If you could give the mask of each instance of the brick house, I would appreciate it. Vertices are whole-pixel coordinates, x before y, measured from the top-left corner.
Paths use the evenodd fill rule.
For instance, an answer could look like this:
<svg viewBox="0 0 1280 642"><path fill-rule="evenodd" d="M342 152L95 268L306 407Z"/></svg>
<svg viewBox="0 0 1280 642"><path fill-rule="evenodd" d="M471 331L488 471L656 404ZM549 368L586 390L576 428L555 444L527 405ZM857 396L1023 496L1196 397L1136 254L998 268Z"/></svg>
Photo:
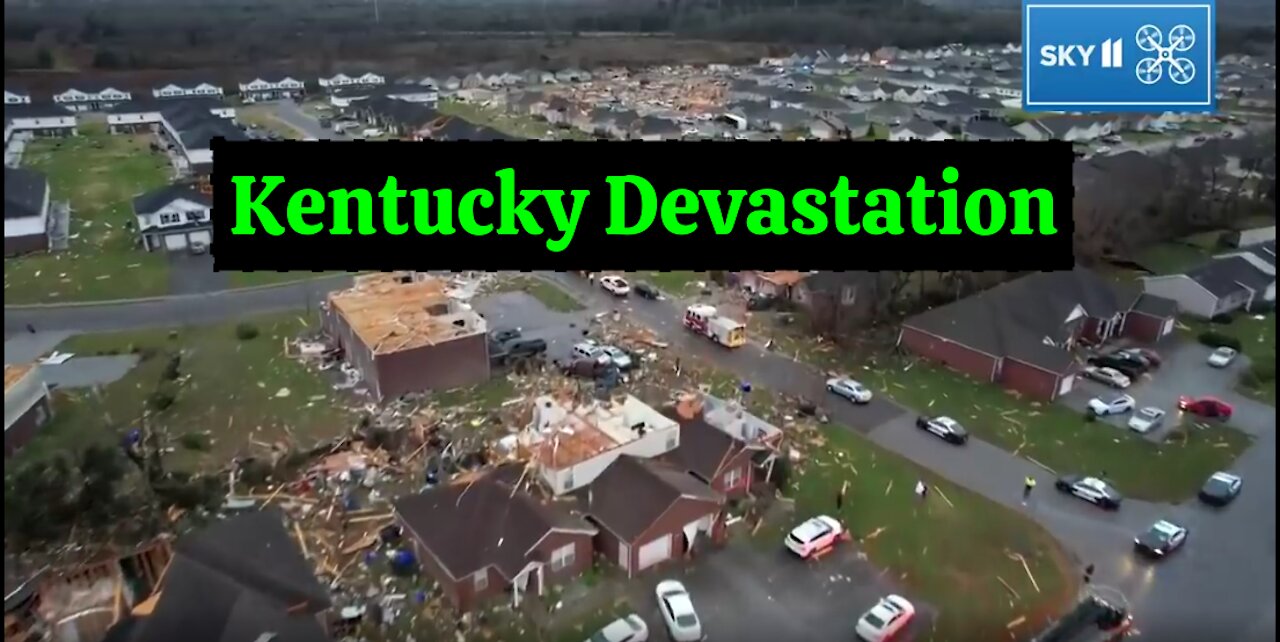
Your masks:
<svg viewBox="0 0 1280 642"><path fill-rule="evenodd" d="M581 509L591 523L599 527L594 543L597 551L627 572L631 576L669 561L681 559L693 551L703 536L721 542L724 536L724 497L682 470L663 463L626 456L617 458L590 486L578 492Z"/></svg>
<svg viewBox="0 0 1280 642"><path fill-rule="evenodd" d="M358 371L376 400L393 399L407 393L474 385L488 380L490 374L486 322L478 313L448 295L445 283L439 279L411 273L380 273L357 278L353 288L330 293L321 311L323 329L342 349L345 361Z"/></svg>
<svg viewBox="0 0 1280 642"><path fill-rule="evenodd" d="M958 301L909 318L902 324L897 346L982 381L995 383L1038 399L1053 400L1072 391L1079 367L1073 349L1083 344L1104 342L1121 336L1149 343L1171 332L1177 305L1112 283L1086 268L1064 271L1034 273Z"/></svg>
<svg viewBox="0 0 1280 642"><path fill-rule="evenodd" d="M26 445L52 416L48 387L41 376L39 367L34 364L22 364L14 365L6 364L4 368L5 396L5 444L4 449L6 458Z"/></svg>
<svg viewBox="0 0 1280 642"><path fill-rule="evenodd" d="M688 397L671 407L664 410L665 414L680 424L681 435L680 446L665 456L665 460L685 471L718 492L730 498L741 498L749 493L753 480L754 459L755 451L748 448L747 444L709 423L704 415L700 401L693 397Z"/></svg>
<svg viewBox="0 0 1280 642"><path fill-rule="evenodd" d="M580 519L515 488L496 471L469 481L460 481L396 500L393 510L424 571L438 582L452 606L460 613L472 611L488 599L510 592L513 604L518 606L525 594L543 595L548 586L579 576L591 566L596 529Z"/></svg>

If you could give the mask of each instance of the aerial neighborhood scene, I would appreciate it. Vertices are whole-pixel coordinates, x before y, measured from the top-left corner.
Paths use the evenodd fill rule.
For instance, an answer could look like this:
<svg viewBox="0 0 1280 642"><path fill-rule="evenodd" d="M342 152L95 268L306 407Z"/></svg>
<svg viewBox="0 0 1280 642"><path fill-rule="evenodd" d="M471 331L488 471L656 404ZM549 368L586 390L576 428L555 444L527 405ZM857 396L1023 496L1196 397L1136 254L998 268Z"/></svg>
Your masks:
<svg viewBox="0 0 1280 642"><path fill-rule="evenodd" d="M656 641L836 640L946 642L1258 641L1275 639L1275 8L1257 0L1218 2L1216 110L1211 113L1049 113L1024 110L1020 4L1011 0L793 0L621 3L580 0L344 0L315 4L286 0L5 0L5 642ZM213 270L213 140L316 141L783 141L834 144L851 141L1068 141L1074 150L1073 269L1048 272L736 270L678 271L229 272Z"/></svg>

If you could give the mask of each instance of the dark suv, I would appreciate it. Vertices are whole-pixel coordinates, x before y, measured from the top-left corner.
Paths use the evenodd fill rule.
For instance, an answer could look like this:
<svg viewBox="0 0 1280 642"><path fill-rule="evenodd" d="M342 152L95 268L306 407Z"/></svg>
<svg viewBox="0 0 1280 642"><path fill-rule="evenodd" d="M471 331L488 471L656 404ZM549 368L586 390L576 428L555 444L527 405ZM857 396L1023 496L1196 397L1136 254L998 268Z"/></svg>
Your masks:
<svg viewBox="0 0 1280 642"><path fill-rule="evenodd" d="M503 343L491 342L489 351L491 365L500 366L514 360L536 357L545 353L548 347L545 340L534 338L515 338Z"/></svg>

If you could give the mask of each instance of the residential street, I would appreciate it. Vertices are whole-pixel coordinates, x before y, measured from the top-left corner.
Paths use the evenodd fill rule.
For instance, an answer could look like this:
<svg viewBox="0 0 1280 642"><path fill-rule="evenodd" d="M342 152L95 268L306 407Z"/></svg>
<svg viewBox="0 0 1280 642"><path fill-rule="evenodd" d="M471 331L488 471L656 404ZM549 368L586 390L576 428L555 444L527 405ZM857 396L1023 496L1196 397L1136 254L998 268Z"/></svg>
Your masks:
<svg viewBox="0 0 1280 642"><path fill-rule="evenodd" d="M834 421L859 431L880 444L998 502L1021 510L1021 479L1032 473L1040 482L1026 510L1076 555L1081 565L1096 564L1095 582L1120 588L1130 600L1144 637L1154 640L1216 639L1246 642L1275 639L1275 410L1225 390L1217 392L1236 407L1236 426L1256 437L1256 444L1241 457L1234 469L1246 479L1242 496L1226 510L1212 510L1192 501L1174 507L1130 500L1117 513L1107 513L1053 490L1053 474L978 439L959 449L924 434L913 426L914 413L881 398L860 409L828 397L823 373L752 344L730 352L688 332L680 325L681 304L671 301L617 300L575 275L540 272L541 277L559 284L594 310L624 308L632 320L651 328L676 350L699 356L760 386L821 401ZM345 286L349 276L285 285L268 288L128 303L39 308L5 308L5 333L24 332L28 322L41 330L98 331L224 321L254 314L315 307L326 291ZM1191 529L1188 547L1158 565L1139 561L1132 552L1132 538L1157 518L1169 518Z"/></svg>
<svg viewBox="0 0 1280 642"><path fill-rule="evenodd" d="M346 136L335 133L330 129L321 126L318 120L305 112L296 102L289 100L275 101L275 116L287 124L306 133L307 136L323 140L347 140Z"/></svg>

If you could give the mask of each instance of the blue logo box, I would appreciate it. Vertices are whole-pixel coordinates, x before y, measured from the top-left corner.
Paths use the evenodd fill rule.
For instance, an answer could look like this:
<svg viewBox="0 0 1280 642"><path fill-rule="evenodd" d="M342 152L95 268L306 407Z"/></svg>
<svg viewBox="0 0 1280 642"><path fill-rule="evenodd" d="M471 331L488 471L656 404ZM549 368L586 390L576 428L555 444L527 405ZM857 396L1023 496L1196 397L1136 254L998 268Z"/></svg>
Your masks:
<svg viewBox="0 0 1280 642"><path fill-rule="evenodd" d="M1056 111L1075 112L1213 112L1216 106L1215 0L1023 0L1023 110L1030 112Z"/></svg>

